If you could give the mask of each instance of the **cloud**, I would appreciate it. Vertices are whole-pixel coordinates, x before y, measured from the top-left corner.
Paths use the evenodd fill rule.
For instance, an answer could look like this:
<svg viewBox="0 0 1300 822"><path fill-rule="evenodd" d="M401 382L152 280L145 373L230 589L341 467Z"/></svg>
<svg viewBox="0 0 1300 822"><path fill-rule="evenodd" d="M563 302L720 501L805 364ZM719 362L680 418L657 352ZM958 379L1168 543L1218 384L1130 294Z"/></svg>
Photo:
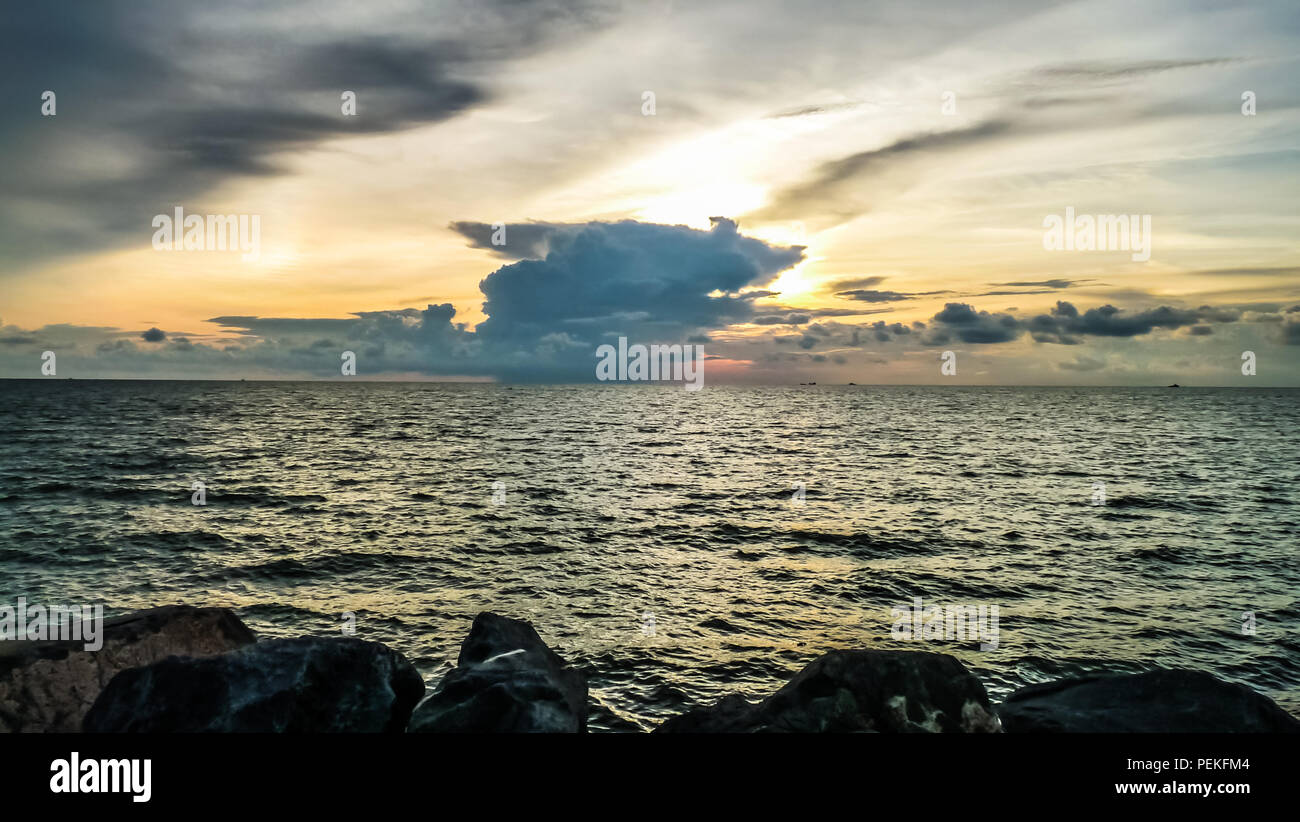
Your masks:
<svg viewBox="0 0 1300 822"><path fill-rule="evenodd" d="M824 285L822 290L826 292L832 292L862 289L870 289L884 282L887 277L881 276L870 276L867 277L832 281Z"/></svg>
<svg viewBox="0 0 1300 822"><path fill-rule="evenodd" d="M552 233L548 238L549 251L542 260L523 260L501 267L480 282L487 319L475 329L479 338L491 343L522 342L559 330L589 342L601 341L611 333L643 337L682 338L698 331L750 320L755 316L754 295L742 294L743 289L765 285L804 258L802 246L777 247L740 234L734 220L713 217L710 231L630 221L611 223L594 222Z"/></svg>
<svg viewBox="0 0 1300 822"><path fill-rule="evenodd" d="M1072 361L1058 363L1058 368L1069 371L1088 372L1100 370L1106 366L1103 360L1080 355Z"/></svg>
<svg viewBox="0 0 1300 822"><path fill-rule="evenodd" d="M850 110L865 105L861 102L850 101L845 102L805 105L783 110L767 115L768 119L779 119L815 115Z"/></svg>
<svg viewBox="0 0 1300 822"><path fill-rule="evenodd" d="M22 372L32 354L23 346L44 346L60 351L60 368L80 362L84 369L69 375L94 377L104 367L134 373L155 373L169 368L187 375L215 372L337 376L343 350L356 353L358 376L389 373L489 377L520 381L584 380L593 378L596 346L621 336L643 343L706 339L710 330L767 317L754 307L755 299L772 293L760 288L803 259L803 248L775 246L741 234L735 221L715 217L710 230L627 221L566 224L548 238L545 257L504 264L480 281L485 319L475 330L456 320L456 308L449 303L382 311L362 311L345 318L308 318L225 315L208 319L226 339L173 339L156 327L137 336L153 345L138 348L117 329L51 325L32 333L9 326L0 329L0 340L10 339ZM805 325L812 318L783 315L782 322Z"/></svg>
<svg viewBox="0 0 1300 822"><path fill-rule="evenodd" d="M863 316L884 313L891 313L894 308L839 308L825 307L803 308L791 307L772 304L761 305L761 310L774 313L791 313L806 314L813 318ZM753 296L755 292L747 292L745 296Z"/></svg>
<svg viewBox="0 0 1300 822"><path fill-rule="evenodd" d="M1043 287L1053 289L1064 289L1080 283L1091 282L1090 280L1049 279L1051 280L992 283L993 286L1012 287Z"/></svg>
<svg viewBox="0 0 1300 822"><path fill-rule="evenodd" d="M865 329L869 331L872 338L879 342L889 342L899 337L909 336L914 332L912 328L901 323L887 323L883 321L877 321ZM856 333L852 338L851 342L854 346L859 344L859 337Z"/></svg>
<svg viewBox="0 0 1300 822"><path fill-rule="evenodd" d="M1236 58L1206 58L1198 59L1132 61L1117 60L1081 62L1042 67L1034 70L1033 75L1051 82L1062 82L1074 84L1114 84L1181 69L1200 68L1236 63Z"/></svg>
<svg viewBox="0 0 1300 822"><path fill-rule="evenodd" d="M450 224L449 228L469 240L469 247L488 250L500 257L517 260L526 259L537 259L545 256L548 250L550 238L557 234L579 230L581 226L566 226L562 224L542 222L499 224L499 229L488 223L466 221L457 221ZM494 235L503 240L501 244L492 243Z"/></svg>
<svg viewBox="0 0 1300 822"><path fill-rule="evenodd" d="M932 321L940 327L932 332L926 343L934 345L946 344L954 337L962 342L980 344L998 343L1013 340L1022 334L1024 329L1020 321L1011 315L1002 313L994 314L984 311L976 311L971 305L960 303L947 303L943 310L934 315Z"/></svg>
<svg viewBox="0 0 1300 822"><path fill-rule="evenodd" d="M548 46L560 30L571 36L600 26L605 15L590 5L519 4L508 0L483 0L469 14L428 15L418 7L390 7L359 24L331 26L284 8L273 13L254 4L221 4L218 9L150 0L98 0L65 4L32 3L0 17L0 37L6 45L0 95L9 101L32 100L22 111L37 111L41 89L57 92L56 116L13 116L0 119L0 157L28 157L32 162L6 162L0 205L0 257L14 263L114 246L148 237L151 216L197 200L230 178L275 175L288 170L281 158L341 136L387 133L446 120L490 100L492 65L523 58ZM357 93L357 116L342 115L342 90ZM85 156L95 158L94 172L86 173Z"/></svg>
<svg viewBox="0 0 1300 822"><path fill-rule="evenodd" d="M867 302L885 302L902 301L912 299L914 295L891 291L869 290L855 290L836 292L836 296Z"/></svg>
<svg viewBox="0 0 1300 822"><path fill-rule="evenodd" d="M948 152L983 143L1002 137L1013 131L1012 123L1004 120L991 120L974 125L950 130L919 134L896 141L883 147L854 153L819 165L806 180L777 191L768 204L751 215L754 219L775 221L830 217L842 220L870 211L873 201L862 192L875 190L869 183L886 173L904 176L897 182L905 187L910 176L908 165L938 153Z"/></svg>
<svg viewBox="0 0 1300 822"><path fill-rule="evenodd" d="M1024 319L1009 313L993 313L977 310L965 303L949 303L932 318L933 327L925 342L931 345L947 344L953 339L975 344L1009 342L1027 332L1035 342L1074 345L1086 337L1105 337L1126 338L1146 335L1158 329L1176 329L1185 327L1210 328L1197 323L1227 323L1242 320L1243 312L1239 308L1202 306L1193 310L1166 306L1129 312L1108 304L1081 312L1071 303L1059 300L1050 312ZM1191 330L1191 334L1204 335L1213 331Z"/></svg>
<svg viewBox="0 0 1300 822"><path fill-rule="evenodd" d="M1300 345L1300 321L1290 321L1282 324L1281 328L1280 341L1285 345Z"/></svg>
<svg viewBox="0 0 1300 822"><path fill-rule="evenodd" d="M1280 277L1293 278L1300 277L1300 267L1285 266L1277 267L1253 267L1202 269L1187 272L1187 274L1195 276L1220 277L1231 276L1254 277Z"/></svg>
<svg viewBox="0 0 1300 822"><path fill-rule="evenodd" d="M1110 304L1080 312L1070 302L1058 302L1049 315L1037 315L1027 323L1035 341L1071 344L1076 336L1131 337L1148 334L1156 329L1175 329L1196 324L1203 319L1224 322L1236 320L1241 314L1230 309L1216 309L1205 306L1198 309L1182 309L1166 306L1135 312L1126 312Z"/></svg>

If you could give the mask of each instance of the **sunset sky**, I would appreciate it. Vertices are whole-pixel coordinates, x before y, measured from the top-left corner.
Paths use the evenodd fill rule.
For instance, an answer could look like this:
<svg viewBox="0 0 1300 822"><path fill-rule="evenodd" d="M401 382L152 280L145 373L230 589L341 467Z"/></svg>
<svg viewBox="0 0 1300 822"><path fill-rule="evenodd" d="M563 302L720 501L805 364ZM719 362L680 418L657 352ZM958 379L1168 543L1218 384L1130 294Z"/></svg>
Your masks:
<svg viewBox="0 0 1300 822"><path fill-rule="evenodd" d="M1300 385L1300 15L1293 0L1281 2L761 2L441 2L177 3L101 1L15 5L0 22L0 377L40 377L41 351L56 351L59 378L339 378L340 351L356 351L358 379L593 380L596 346L612 340L704 344L709 382ZM155 251L153 217L185 213L260 215L260 258L246 262L237 251ZM1146 262L1123 250L1045 250L1044 219L1070 209L1080 215L1150 215L1152 250ZM942 351L957 352L957 376L940 377ZM1256 352L1258 375L1242 376L1241 353ZM356 116L342 114L341 93L356 92ZM42 115L44 91L56 92L54 116ZM496 224L505 224L505 246L490 242Z"/></svg>

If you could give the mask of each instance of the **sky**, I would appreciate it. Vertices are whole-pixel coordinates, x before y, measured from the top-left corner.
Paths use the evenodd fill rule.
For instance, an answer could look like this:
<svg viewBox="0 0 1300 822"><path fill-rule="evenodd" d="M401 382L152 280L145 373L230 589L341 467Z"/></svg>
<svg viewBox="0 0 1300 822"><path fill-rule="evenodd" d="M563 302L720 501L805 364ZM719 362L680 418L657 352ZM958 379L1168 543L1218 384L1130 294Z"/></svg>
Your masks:
<svg viewBox="0 0 1300 822"><path fill-rule="evenodd" d="M174 2L98 0L14 6L0 23L0 377L41 378L44 352L55 352L58 378L339 379L343 351L354 352L357 378L590 382L602 343L702 345L707 383L1030 384L1300 386L1300 12L1287 2L763 2L520 2ZM157 241L161 216L241 215L257 228L256 254ZM1085 226L1121 218L1131 237L1103 230L1089 250Z"/></svg>

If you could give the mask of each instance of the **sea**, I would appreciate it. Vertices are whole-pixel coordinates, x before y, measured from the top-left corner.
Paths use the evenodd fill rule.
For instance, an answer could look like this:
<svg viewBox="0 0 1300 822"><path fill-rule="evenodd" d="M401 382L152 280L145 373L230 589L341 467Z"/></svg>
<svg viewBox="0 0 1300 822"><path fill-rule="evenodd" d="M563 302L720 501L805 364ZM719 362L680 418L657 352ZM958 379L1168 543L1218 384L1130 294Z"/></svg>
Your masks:
<svg viewBox="0 0 1300 822"><path fill-rule="evenodd" d="M486 610L530 621L550 647L589 676L592 731L649 730L670 716L734 692L761 699L826 650L854 647L951 653L982 679L995 702L1024 685L1078 674L1170 667L1199 669L1248 686L1300 715L1300 389L810 386L528 385L466 383L0 380L0 603L102 604L107 615L173 603L229 607L261 637L347 634L384 643L407 655L432 689L452 666L475 615ZM899 631L914 610L960 606L997 614L994 638Z"/></svg>

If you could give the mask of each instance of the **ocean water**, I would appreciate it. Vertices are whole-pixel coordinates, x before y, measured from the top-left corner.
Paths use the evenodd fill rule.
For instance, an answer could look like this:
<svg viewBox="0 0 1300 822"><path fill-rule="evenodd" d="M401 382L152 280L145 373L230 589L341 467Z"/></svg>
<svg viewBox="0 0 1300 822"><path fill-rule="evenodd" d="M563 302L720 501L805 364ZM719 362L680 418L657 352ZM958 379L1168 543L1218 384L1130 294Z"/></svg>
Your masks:
<svg viewBox="0 0 1300 822"><path fill-rule="evenodd" d="M355 614L355 635L393 645L414 661L432 687L451 666L474 615L484 609L531 620L551 647L590 675L593 730L649 729L668 716L731 692L765 696L824 650L857 647L943 651L961 658L999 699L1023 684L1091 671L1132 671L1158 665L1202 669L1261 691L1300 715L1299 390L805 386L778 387L518 386L456 384L0 381L0 602L102 603L109 614L176 602L231 607L262 636L340 633L345 611ZM908 608L917 596L927 605L999 607L997 647L966 639L894 639L892 608ZM206 506L191 504L195 481L205 485ZM1255 634L1242 633L1246 612L1254 613ZM1094 504L1094 483L1104 483L1105 504Z"/></svg>

